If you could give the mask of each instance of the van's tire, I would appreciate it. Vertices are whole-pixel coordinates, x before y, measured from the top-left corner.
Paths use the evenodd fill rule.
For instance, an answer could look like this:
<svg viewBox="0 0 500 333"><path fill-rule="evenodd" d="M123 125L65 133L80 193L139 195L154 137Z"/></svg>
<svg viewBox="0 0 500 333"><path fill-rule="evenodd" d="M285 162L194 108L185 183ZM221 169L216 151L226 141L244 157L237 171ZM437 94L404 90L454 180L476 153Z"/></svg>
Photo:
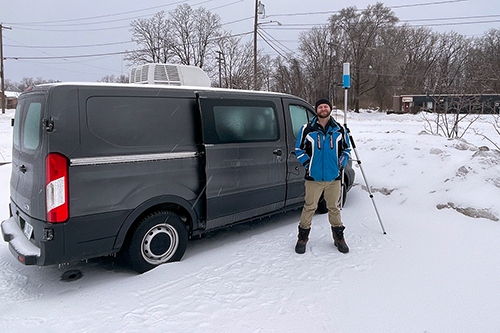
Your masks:
<svg viewBox="0 0 500 333"><path fill-rule="evenodd" d="M342 194L342 198L338 201L342 200L341 204L340 201L341 207L344 207L346 202L347 196L347 183L345 181L342 183L342 187L341 189L343 193Z"/></svg>
<svg viewBox="0 0 500 333"><path fill-rule="evenodd" d="M188 243L188 232L186 227L182 220L176 214L169 211L158 211L144 217L136 226L125 253L126 259L130 267L140 273L150 270L164 263L176 261L180 260L184 254Z"/></svg>

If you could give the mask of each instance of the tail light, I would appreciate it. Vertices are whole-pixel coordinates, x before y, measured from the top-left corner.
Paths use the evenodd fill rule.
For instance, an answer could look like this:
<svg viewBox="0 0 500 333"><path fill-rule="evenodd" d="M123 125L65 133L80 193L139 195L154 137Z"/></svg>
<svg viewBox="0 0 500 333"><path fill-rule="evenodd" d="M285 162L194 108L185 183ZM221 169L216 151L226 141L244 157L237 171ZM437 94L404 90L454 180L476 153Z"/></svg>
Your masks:
<svg viewBox="0 0 500 333"><path fill-rule="evenodd" d="M69 217L68 198L68 161L66 157L57 153L50 153L46 159L46 197L47 219L48 222L64 222Z"/></svg>

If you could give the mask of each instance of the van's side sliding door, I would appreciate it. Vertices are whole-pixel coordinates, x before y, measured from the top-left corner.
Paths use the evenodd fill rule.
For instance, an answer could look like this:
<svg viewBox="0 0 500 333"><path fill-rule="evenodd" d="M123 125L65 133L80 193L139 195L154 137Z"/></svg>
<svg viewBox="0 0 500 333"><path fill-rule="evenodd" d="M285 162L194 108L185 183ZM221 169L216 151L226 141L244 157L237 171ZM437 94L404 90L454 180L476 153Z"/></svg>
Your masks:
<svg viewBox="0 0 500 333"><path fill-rule="evenodd" d="M286 201L286 205L293 205L302 202L304 197L304 182L305 170L301 163L296 158L294 149L299 131L302 126L310 121L315 114L314 113L310 105L298 99L290 99L284 98L283 102L285 113L285 117L287 124L287 136L288 146L290 150L287 163L288 173L288 177L287 181L288 185Z"/></svg>
<svg viewBox="0 0 500 333"><path fill-rule="evenodd" d="M283 208L286 192L286 151L283 114L280 98L268 99L248 98L248 96L219 96L217 92L204 92L199 97L203 130L203 139L206 157L206 188L205 192L206 204L207 230L271 212Z"/></svg>

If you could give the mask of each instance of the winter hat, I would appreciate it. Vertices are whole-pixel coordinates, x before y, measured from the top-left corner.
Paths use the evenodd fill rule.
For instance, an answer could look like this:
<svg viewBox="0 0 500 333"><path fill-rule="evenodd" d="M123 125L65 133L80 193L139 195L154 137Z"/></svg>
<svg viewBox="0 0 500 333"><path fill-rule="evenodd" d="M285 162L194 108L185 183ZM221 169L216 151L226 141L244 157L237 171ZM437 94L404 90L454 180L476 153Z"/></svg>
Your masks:
<svg viewBox="0 0 500 333"><path fill-rule="evenodd" d="M318 100L315 105L315 110L317 110L318 106L322 104L327 104L330 108L331 111L332 109L332 105L329 100L325 98L322 98Z"/></svg>

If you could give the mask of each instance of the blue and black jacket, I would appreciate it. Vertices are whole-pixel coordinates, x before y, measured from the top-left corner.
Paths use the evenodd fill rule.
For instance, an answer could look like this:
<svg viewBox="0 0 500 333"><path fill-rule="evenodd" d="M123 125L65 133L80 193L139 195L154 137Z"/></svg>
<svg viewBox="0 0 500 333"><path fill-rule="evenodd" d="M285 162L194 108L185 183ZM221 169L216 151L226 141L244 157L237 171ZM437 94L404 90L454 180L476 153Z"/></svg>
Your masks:
<svg viewBox="0 0 500 333"><path fill-rule="evenodd" d="M344 127L340 125L331 117L325 129L317 121L317 115L310 122L306 124L300 129L295 148L295 152L298 159L306 169L305 179L316 181L331 181L340 179L341 170L345 167L350 157L350 143Z"/></svg>

